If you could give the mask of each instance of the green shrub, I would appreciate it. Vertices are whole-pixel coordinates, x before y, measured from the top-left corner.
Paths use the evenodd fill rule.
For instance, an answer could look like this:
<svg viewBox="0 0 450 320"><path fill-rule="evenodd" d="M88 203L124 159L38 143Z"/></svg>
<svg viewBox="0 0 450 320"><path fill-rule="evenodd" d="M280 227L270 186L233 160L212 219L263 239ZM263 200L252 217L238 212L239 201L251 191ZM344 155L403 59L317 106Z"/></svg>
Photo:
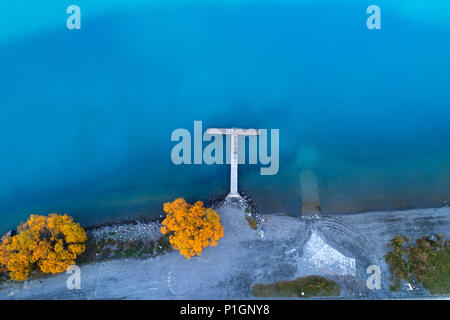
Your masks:
<svg viewBox="0 0 450 320"><path fill-rule="evenodd" d="M416 240L415 245L410 245L406 248L403 247L409 240L402 236L397 236L389 242L388 246L394 249L385 255L385 260L389 265L392 276L391 279L393 283L390 288L393 291L398 290L402 280L406 280L410 282L415 278L422 283L425 288L432 294L446 294L450 293L450 242L444 239L442 234L438 234L435 242L431 241L427 235Z"/></svg>
<svg viewBox="0 0 450 320"><path fill-rule="evenodd" d="M254 296L259 297L307 297L330 296L340 296L340 288L334 281L318 276L308 276L306 277L300 278L290 281L283 281L272 284L255 284L252 289Z"/></svg>
<svg viewBox="0 0 450 320"><path fill-rule="evenodd" d="M250 216L251 217L246 216L246 219L251 229L256 230L257 230L258 226L258 222L257 221L254 217Z"/></svg>

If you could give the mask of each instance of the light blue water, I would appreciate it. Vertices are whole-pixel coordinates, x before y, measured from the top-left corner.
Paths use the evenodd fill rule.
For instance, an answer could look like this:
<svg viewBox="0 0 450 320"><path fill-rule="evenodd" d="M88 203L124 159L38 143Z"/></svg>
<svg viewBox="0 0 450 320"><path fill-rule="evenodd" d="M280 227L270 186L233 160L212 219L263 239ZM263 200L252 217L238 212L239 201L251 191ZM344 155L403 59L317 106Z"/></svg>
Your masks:
<svg viewBox="0 0 450 320"><path fill-rule="evenodd" d="M0 231L13 227L32 213L67 212L86 224L144 214L159 215L163 202L181 196L190 199L200 199L228 191L228 166L174 166L170 160L171 132L179 127L193 130L193 120L202 120L205 127L280 128L280 170L277 176L259 176L259 167L245 166L240 169L240 189L250 194L264 212L280 211L299 215L301 205L297 153L304 145L312 145L319 150L318 176L322 209L328 213L415 207L438 206L450 197L450 6L447 1L377 1L382 10L382 30L370 31L365 26L367 1L351 1L338 5L333 1L264 1L214 5L193 1L187 6L177 3L148 5L143 1L115 1L106 6L97 1L78 1L82 11L82 31L68 31L65 26L65 9L70 3L55 4L51 1L31 1L21 8L7 0L0 8L0 113Z"/></svg>

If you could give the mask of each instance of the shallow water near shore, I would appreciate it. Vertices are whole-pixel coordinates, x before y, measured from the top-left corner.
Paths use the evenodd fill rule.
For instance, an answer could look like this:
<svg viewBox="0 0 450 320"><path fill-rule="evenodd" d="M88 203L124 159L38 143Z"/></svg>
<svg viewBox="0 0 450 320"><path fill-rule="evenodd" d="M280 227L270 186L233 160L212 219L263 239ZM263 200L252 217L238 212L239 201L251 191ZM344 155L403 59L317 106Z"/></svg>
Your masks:
<svg viewBox="0 0 450 320"><path fill-rule="evenodd" d="M267 1L261 4L209 5L194 1L190 6L137 4L132 1L117 1L118 7L94 15L94 4L80 4L85 12L82 32L70 32L62 27L51 26L0 39L0 59L5 79L1 81L1 137L0 184L0 232L12 228L32 214L68 213L85 225L144 215L159 217L164 202L183 197L189 200L205 199L226 193L229 187L229 166L186 165L174 166L169 155L175 143L170 141L171 132L179 127L193 131L193 120L203 120L203 127L231 127L280 129L280 170L276 176L260 176L259 166L245 165L239 167L239 188L251 197L263 213L281 212L299 216L301 210L301 192L299 178L303 165L298 153L306 146L316 149L317 157L314 167L318 180L321 208L325 214L444 206L450 202L450 61L450 20L430 19L426 12L402 11L394 4L383 5L383 27L378 33L365 29L365 3L355 1L341 7L326 1L320 3ZM55 21L55 12L41 18ZM435 10L442 4L426 4Z"/></svg>

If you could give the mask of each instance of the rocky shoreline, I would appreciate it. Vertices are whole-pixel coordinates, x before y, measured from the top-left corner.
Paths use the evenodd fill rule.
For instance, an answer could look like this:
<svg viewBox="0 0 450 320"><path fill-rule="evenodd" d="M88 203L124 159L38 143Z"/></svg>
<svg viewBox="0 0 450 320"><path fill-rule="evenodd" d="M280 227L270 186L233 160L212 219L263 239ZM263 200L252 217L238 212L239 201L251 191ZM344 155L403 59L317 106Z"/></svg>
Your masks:
<svg viewBox="0 0 450 320"><path fill-rule="evenodd" d="M97 241L105 239L110 239L116 241L120 241L155 240L161 237L162 235L160 231L161 225L160 221L155 221L151 222L138 222L135 224L128 223L126 224L119 224L109 225L88 230L87 231L88 238L91 238Z"/></svg>
<svg viewBox="0 0 450 320"><path fill-rule="evenodd" d="M113 222L84 226L88 237L96 241L112 240L113 241L137 241L141 240L146 241L154 241L163 236L160 230L164 217L162 214L157 218L151 218L144 216ZM242 198L239 199L239 203L246 213L246 217L258 226L260 225L263 220L256 205L248 195L242 193ZM204 201L205 206L217 210L222 206L227 204L226 195L216 195L218 196L211 197Z"/></svg>

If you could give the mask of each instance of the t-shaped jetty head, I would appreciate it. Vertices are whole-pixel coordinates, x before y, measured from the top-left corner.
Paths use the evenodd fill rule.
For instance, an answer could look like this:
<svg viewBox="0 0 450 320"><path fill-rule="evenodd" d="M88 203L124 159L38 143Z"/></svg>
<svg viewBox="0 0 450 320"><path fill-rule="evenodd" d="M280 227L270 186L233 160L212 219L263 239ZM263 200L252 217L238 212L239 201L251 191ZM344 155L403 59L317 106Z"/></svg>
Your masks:
<svg viewBox="0 0 450 320"><path fill-rule="evenodd" d="M206 132L207 134L212 135L242 135L246 136L255 135L260 135L260 133L261 129L250 129L230 128L208 128Z"/></svg>

